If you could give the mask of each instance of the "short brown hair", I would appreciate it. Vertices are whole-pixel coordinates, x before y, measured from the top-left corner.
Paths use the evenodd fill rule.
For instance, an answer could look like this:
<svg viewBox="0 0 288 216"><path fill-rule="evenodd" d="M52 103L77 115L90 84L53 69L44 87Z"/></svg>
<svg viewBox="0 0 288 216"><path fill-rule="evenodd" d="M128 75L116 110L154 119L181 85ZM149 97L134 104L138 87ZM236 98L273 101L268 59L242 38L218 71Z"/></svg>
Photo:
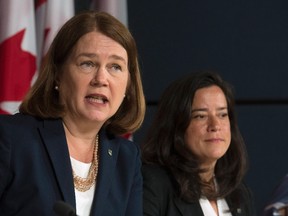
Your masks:
<svg viewBox="0 0 288 216"><path fill-rule="evenodd" d="M66 110L60 103L58 92L54 89L57 84L62 65L64 64L80 37L90 32L96 31L101 33L121 44L127 52L128 58L128 68L130 77L126 92L126 96L124 100L116 113L105 123L105 127L114 134L123 134L129 132L133 132L139 128L143 122L145 111L145 101L141 79L140 68L139 70L137 47L134 39L130 32L122 23L112 16L104 12L86 11L76 15L66 22L55 37L45 58L37 80L28 93L20 106L19 112L43 118L61 118L64 114Z"/></svg>

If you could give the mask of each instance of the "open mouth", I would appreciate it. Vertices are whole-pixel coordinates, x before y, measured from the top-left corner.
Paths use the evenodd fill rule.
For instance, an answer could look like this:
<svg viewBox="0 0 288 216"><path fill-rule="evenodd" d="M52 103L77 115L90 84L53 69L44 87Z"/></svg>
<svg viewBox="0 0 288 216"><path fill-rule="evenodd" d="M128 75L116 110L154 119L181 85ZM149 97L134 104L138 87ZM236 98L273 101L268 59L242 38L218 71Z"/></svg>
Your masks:
<svg viewBox="0 0 288 216"><path fill-rule="evenodd" d="M105 96L97 95L91 95L84 97L89 101L93 103L99 103L104 104L108 102L108 100Z"/></svg>

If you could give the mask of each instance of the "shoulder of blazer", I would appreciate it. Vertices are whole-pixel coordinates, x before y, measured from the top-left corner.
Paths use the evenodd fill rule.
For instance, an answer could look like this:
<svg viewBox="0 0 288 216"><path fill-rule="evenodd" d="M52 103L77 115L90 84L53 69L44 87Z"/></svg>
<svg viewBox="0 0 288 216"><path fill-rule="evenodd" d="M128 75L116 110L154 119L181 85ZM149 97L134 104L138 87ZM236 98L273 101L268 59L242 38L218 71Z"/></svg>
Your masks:
<svg viewBox="0 0 288 216"><path fill-rule="evenodd" d="M60 118L56 119L49 118L45 119L29 115L20 113L17 113L13 115L0 115L0 123L1 123L5 126L10 127L8 126L13 126L14 129L17 129L17 124L21 129L25 129L25 126L29 127L44 127L46 123L47 126L52 126L53 129L55 125L62 125L62 122Z"/></svg>
<svg viewBox="0 0 288 216"><path fill-rule="evenodd" d="M149 184L156 190L162 192L160 193L171 194L173 197L176 191L175 185L173 183L172 178L169 173L166 169L158 165L143 164L142 166L142 170L143 180L145 184Z"/></svg>
<svg viewBox="0 0 288 216"><path fill-rule="evenodd" d="M26 141L30 139L36 141L34 136L39 134L40 130L45 129L46 131L50 131L56 133L62 133L64 132L62 123L60 119L43 119L19 113L12 115L0 115L0 136L5 140L4 143L10 143L14 145L23 145L23 147L28 144L24 142L18 142L25 136ZM12 143L12 139L14 140Z"/></svg>
<svg viewBox="0 0 288 216"><path fill-rule="evenodd" d="M43 125L43 120L38 119L29 115L22 115L24 114L16 113L18 114L10 115L0 115L0 132L3 136L3 134L14 136L17 136L17 133L24 134L28 133L29 135L31 132L31 128L36 128L42 125Z"/></svg>
<svg viewBox="0 0 288 216"><path fill-rule="evenodd" d="M170 182L170 177L167 170L159 165L149 164L143 164L142 167L142 171L144 176L151 177L155 179L157 178L158 179L169 180Z"/></svg>
<svg viewBox="0 0 288 216"><path fill-rule="evenodd" d="M144 197L146 200L150 200L147 205L147 212L149 212L149 206L151 199L155 199L156 196L160 197L159 199L160 204L155 205L162 210L163 215L170 216L182 216L195 215L204 216L199 203L200 202L192 203L188 203L182 200L177 194L177 188L173 180L168 171L160 166L156 165L151 165L143 164L142 169L143 178L144 184ZM145 191L146 190L148 195L145 196Z"/></svg>
<svg viewBox="0 0 288 216"><path fill-rule="evenodd" d="M43 126L45 121L48 122L53 122L53 124L57 122L58 123L62 121L59 119L44 119L20 113L17 113L13 115L0 115L0 124L2 124L7 127L12 126L16 129L18 128L14 126L18 125L19 127L20 128L25 129L25 126L35 126L35 127L39 126Z"/></svg>
<svg viewBox="0 0 288 216"><path fill-rule="evenodd" d="M15 113L17 114L9 115L0 115L1 123L13 124L17 123L18 124L20 123L25 124L34 124L40 120L36 120L38 119L30 115L20 114L22 113Z"/></svg>
<svg viewBox="0 0 288 216"><path fill-rule="evenodd" d="M102 143L106 143L107 145L117 147L117 149L120 148L118 149L125 152L128 154L135 154L140 151L139 145L136 143L125 138L120 136L116 136L112 134L110 134L104 129L106 128L102 128L100 132L100 138Z"/></svg>

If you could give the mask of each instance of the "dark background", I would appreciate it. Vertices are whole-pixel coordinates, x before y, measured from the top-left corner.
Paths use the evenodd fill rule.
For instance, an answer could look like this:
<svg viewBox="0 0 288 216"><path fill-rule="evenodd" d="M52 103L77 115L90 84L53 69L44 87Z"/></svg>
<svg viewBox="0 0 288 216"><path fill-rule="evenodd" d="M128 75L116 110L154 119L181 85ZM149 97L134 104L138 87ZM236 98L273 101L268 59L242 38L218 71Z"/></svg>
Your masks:
<svg viewBox="0 0 288 216"><path fill-rule="evenodd" d="M254 193L258 215L261 215L262 209L265 204L270 198L272 190L287 172L288 159L287 155L288 149L288 87L286 83L288 79L288 0L281 0L237 0L231 1L217 0L152 0L128 0L128 25L137 42L142 73L144 89L147 102L147 111L143 127L133 136L136 142L141 143L155 111L158 99L165 87L173 80L196 69L210 69L217 70L223 78L232 84L235 88L239 126L246 142L250 161L250 166L246 177L246 181ZM87 0L75 0L76 6L76 12L88 8Z"/></svg>

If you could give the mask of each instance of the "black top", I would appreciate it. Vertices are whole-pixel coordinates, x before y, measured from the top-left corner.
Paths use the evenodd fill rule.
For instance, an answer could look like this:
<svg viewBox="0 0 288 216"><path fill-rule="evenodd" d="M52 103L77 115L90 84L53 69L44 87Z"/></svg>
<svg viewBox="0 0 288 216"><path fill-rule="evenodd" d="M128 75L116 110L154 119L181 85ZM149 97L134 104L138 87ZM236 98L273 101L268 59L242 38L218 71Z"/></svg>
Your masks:
<svg viewBox="0 0 288 216"><path fill-rule="evenodd" d="M144 212L144 216L204 216L199 202L192 203L188 203L180 199L176 194L176 187L173 183L172 178L167 171L159 166L155 165L143 165L142 170L144 185L143 189L144 191L143 202ZM254 203L250 192L247 187L243 183L231 194L225 198L227 202L230 209L234 205L233 211L231 212L233 216L254 216L255 214ZM238 201L240 197L239 205L235 206L232 200L232 197L234 197L235 193L242 194L236 197Z"/></svg>

